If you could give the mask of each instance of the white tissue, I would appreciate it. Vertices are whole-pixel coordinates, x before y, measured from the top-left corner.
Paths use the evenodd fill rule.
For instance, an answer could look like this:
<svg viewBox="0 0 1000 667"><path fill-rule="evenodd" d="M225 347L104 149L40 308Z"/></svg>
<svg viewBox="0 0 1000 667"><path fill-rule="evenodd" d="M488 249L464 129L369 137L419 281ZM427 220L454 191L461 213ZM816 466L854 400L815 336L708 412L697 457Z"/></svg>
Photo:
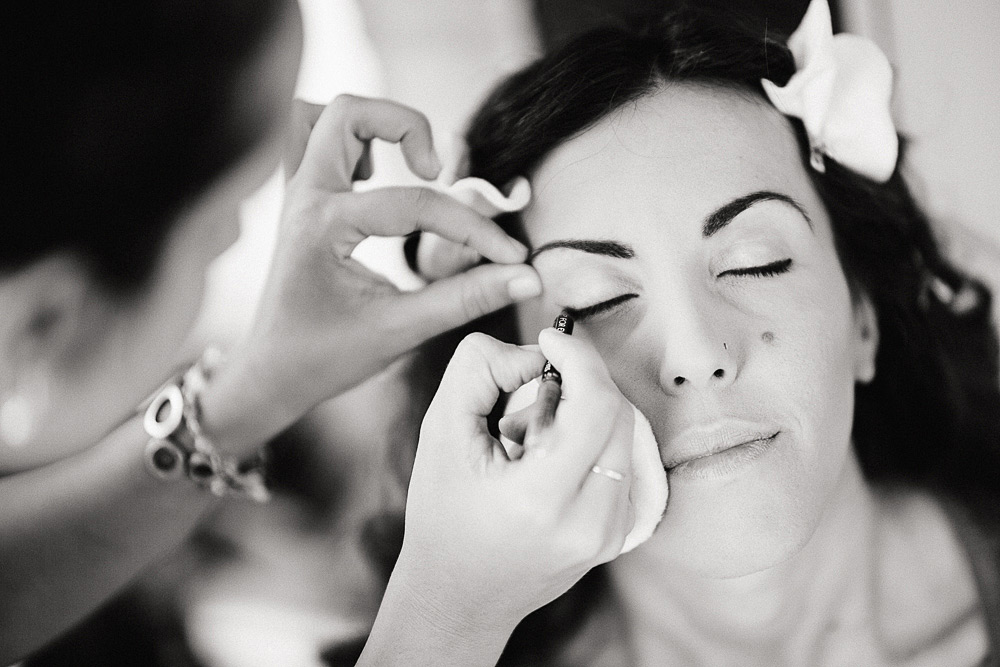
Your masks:
<svg viewBox="0 0 1000 667"><path fill-rule="evenodd" d="M667 478L652 429L646 417L633 405L635 419L633 435L631 487L628 494L635 518L633 528L626 537L620 553L627 553L650 538L661 520L667 505L669 490ZM511 414L532 404L535 400L538 389L538 380L534 380L519 388L510 396L504 414ZM501 442L509 450L515 444L501 435Z"/></svg>
<svg viewBox="0 0 1000 667"><path fill-rule="evenodd" d="M529 181L525 178L519 176L512 182L509 195L505 196L502 192L486 180L472 177L464 178L457 181L443 190L447 194L478 212L485 217L492 218L503 213L511 213L521 210L529 203L531 196L531 189Z"/></svg>

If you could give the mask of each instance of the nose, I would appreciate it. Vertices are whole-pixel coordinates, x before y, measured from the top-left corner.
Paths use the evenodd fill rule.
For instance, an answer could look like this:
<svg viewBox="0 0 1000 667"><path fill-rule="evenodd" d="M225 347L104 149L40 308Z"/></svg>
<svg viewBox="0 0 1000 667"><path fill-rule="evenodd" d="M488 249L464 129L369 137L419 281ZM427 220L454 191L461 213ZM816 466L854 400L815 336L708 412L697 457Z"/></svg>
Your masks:
<svg viewBox="0 0 1000 667"><path fill-rule="evenodd" d="M678 393L709 389L720 389L728 386L735 380L738 368L735 355L735 339L728 342L726 333L729 329L711 304L712 297L707 295L702 300L693 295L685 298L672 299L669 304L662 304L662 310L652 326L657 327L660 351L658 382L666 393Z"/></svg>

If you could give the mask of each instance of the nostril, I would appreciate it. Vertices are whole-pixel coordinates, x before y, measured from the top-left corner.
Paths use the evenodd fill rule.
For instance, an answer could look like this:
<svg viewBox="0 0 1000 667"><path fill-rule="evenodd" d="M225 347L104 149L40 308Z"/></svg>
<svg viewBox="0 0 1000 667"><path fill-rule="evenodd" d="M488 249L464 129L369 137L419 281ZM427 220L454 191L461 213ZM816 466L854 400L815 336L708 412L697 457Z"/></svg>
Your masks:
<svg viewBox="0 0 1000 667"><path fill-rule="evenodd" d="M675 385L679 386L683 384L685 382L685 378L681 377L682 376L678 376L673 379Z"/></svg>
<svg viewBox="0 0 1000 667"><path fill-rule="evenodd" d="M724 370L720 368L715 371L713 375L717 378L723 378L725 374Z"/></svg>

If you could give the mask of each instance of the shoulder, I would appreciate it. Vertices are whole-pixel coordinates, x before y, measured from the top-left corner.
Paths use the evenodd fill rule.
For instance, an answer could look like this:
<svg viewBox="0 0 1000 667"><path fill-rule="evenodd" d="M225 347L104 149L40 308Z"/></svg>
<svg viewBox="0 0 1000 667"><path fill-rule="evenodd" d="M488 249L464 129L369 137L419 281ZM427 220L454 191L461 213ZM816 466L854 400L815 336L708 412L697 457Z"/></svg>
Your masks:
<svg viewBox="0 0 1000 667"><path fill-rule="evenodd" d="M988 636L976 578L967 549L952 520L939 499L927 492L907 489L892 489L879 492L880 537L876 553L876 623L882 644L898 665L960 664L977 665L988 651Z"/></svg>

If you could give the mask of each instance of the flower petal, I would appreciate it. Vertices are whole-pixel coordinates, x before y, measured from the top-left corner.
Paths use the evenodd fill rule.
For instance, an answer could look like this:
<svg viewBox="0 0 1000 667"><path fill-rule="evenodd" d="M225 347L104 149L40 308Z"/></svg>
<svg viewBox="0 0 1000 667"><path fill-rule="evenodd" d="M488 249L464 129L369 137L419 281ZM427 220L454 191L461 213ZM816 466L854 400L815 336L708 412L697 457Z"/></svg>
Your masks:
<svg viewBox="0 0 1000 667"><path fill-rule="evenodd" d="M898 156L898 142L889 107L892 89L892 70L885 56L874 43L860 36L844 34L833 37L829 7L826 0L812 0L802 21L788 42L798 69L783 88L765 79L761 83L765 93L777 109L786 115L800 118L804 124L814 152L813 167L822 172L822 159L817 152L821 152L845 166L876 181L885 182L893 173Z"/></svg>

